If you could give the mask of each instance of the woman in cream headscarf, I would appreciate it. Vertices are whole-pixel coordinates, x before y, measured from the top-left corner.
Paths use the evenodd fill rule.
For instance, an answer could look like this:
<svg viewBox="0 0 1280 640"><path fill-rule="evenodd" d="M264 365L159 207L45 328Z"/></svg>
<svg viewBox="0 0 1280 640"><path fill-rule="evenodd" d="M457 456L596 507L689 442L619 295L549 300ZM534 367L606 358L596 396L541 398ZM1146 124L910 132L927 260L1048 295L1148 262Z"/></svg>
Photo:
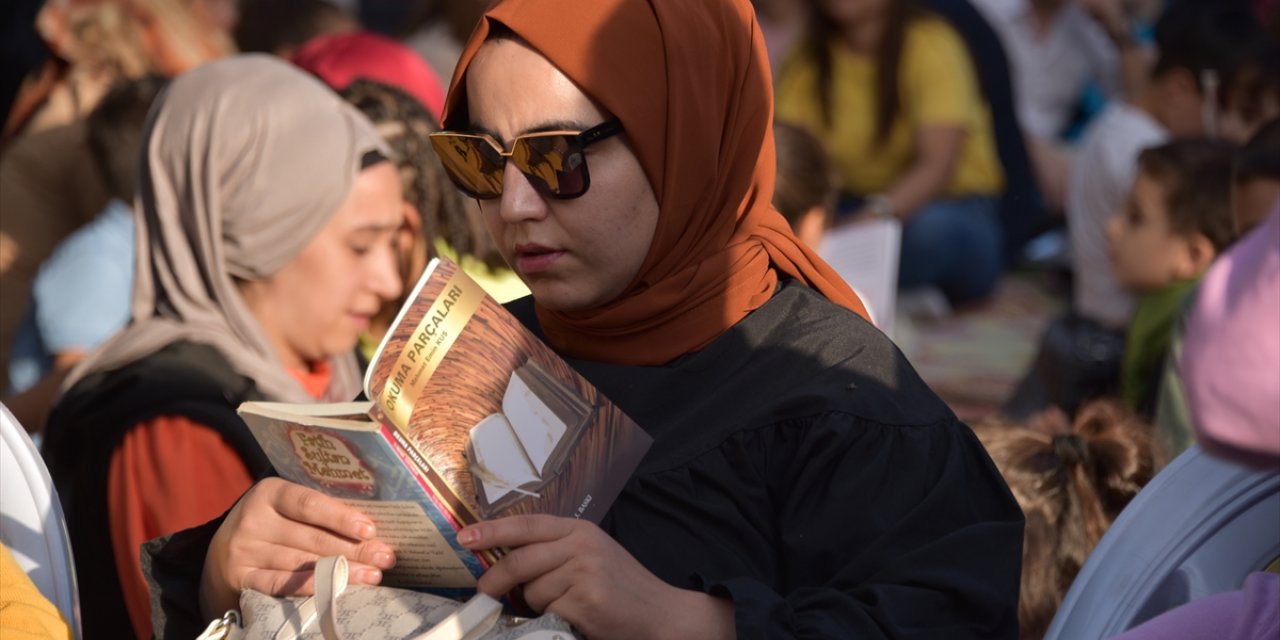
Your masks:
<svg viewBox="0 0 1280 640"><path fill-rule="evenodd" d="M267 465L234 409L246 399L304 402L352 399L359 391L359 372L352 352L359 334L383 302L401 291L392 243L403 218L399 176L382 141L367 120L315 79L270 56L243 56L212 63L179 77L154 105L145 135L139 192L138 254L132 323L74 372L48 426L45 455L67 509L80 580L85 626L104 636L150 635L148 596L139 565L139 545L149 538L204 522L225 511Z"/></svg>
<svg viewBox="0 0 1280 640"><path fill-rule="evenodd" d="M932 394L893 345L863 318L860 302L828 266L800 244L770 204L774 174L770 77L763 42L747 0L503 0L490 10L467 46L446 103L442 141L483 146L482 134L513 155L500 172L480 176L445 144L436 145L456 181L478 197L489 231L533 293L510 309L655 438L653 446L600 525L548 516L521 516L479 523L458 533L468 548L513 547L478 583L491 596L522 585L524 599L537 610L559 613L588 637L885 637L1015 637L1022 518L1015 502L972 433ZM296 485L269 479L249 492L218 527L185 532L157 545L151 574L164 599L200 591L206 620L230 608L241 587L286 594L305 589L316 557L342 553L352 560L352 580L375 584L395 557L364 514ZM520 161L534 157L522 136L591 131L538 140L539 147L573 149L554 186ZM188 597L185 611L167 606L157 628L178 637L203 621L178 620L195 606Z"/></svg>

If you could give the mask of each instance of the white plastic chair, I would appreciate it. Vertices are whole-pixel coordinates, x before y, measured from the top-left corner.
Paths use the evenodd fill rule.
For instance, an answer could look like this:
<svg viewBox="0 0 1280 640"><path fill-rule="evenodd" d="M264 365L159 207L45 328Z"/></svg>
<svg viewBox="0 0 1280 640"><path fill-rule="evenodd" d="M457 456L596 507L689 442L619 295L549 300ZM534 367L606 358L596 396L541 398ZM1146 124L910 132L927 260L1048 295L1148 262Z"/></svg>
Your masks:
<svg viewBox="0 0 1280 640"><path fill-rule="evenodd" d="M1156 476L1121 513L1084 564L1046 633L1045 640L1099 639L1112 637L1175 607L1212 594L1239 589L1249 573L1263 570L1280 555L1280 472L1254 471L1207 455L1194 445Z"/></svg>
<svg viewBox="0 0 1280 640"><path fill-rule="evenodd" d="M37 449L23 428L4 405L0 403L0 539L40 591L55 605L70 624L76 638L81 638L80 610L73 559L63 513L49 473Z"/></svg>

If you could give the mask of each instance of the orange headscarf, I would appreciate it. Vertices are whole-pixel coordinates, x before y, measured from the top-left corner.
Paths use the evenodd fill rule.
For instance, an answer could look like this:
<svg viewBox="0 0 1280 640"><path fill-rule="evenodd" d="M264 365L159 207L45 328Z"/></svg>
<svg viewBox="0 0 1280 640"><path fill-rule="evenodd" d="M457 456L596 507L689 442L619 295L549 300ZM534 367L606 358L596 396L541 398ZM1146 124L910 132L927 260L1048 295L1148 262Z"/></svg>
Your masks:
<svg viewBox="0 0 1280 640"><path fill-rule="evenodd" d="M464 79L468 67L496 20L526 41L620 121L658 199L661 211L655 237L636 279L618 299L600 308L578 312L554 312L537 306L538 318L549 341L566 355L621 364L658 365L704 347L773 296L780 273L808 284L832 301L866 317L866 311L856 295L833 270L795 238L784 219L771 206L775 172L770 71L762 37L748 0L504 0L489 10L470 39L458 65L446 103L444 124L455 131L469 126Z"/></svg>

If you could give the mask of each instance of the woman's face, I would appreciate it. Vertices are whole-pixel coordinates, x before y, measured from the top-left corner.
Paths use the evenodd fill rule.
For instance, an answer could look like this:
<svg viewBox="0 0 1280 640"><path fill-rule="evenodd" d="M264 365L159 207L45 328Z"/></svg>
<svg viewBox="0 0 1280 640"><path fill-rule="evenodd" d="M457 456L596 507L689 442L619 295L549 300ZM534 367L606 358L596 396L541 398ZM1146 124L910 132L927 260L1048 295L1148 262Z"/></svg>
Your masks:
<svg viewBox="0 0 1280 640"><path fill-rule="evenodd" d="M395 244L403 221L401 183L394 163L382 161L362 171L355 180L351 192L330 220L290 263L266 280L241 282L240 292L287 368L306 369L309 365L354 349L360 335L385 300L394 299L401 291Z"/></svg>
<svg viewBox="0 0 1280 640"><path fill-rule="evenodd" d="M639 162L621 136L613 136L585 148L591 186L583 196L568 201L542 197L513 163L506 164L501 198L479 201L484 219L504 258L526 283L541 306L558 312L598 308L618 298L635 278L646 257L655 233L659 212L657 199ZM610 117L549 61L519 41L503 39L487 42L479 51L467 71L467 97L473 130L489 133L506 149L518 135L551 130L585 130L603 122Z"/></svg>

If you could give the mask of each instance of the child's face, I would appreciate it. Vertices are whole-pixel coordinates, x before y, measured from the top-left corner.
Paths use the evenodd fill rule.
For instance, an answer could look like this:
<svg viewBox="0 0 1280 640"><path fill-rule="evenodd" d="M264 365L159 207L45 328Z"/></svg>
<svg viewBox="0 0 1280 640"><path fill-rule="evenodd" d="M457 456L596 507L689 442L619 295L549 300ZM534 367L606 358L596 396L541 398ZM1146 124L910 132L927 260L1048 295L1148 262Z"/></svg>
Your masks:
<svg viewBox="0 0 1280 640"><path fill-rule="evenodd" d="M1135 182L1126 207L1109 220L1106 228L1113 273L1118 283L1127 288L1140 293L1155 291L1192 275L1189 241L1185 235L1171 231L1165 199L1165 190L1158 181L1140 172Z"/></svg>

